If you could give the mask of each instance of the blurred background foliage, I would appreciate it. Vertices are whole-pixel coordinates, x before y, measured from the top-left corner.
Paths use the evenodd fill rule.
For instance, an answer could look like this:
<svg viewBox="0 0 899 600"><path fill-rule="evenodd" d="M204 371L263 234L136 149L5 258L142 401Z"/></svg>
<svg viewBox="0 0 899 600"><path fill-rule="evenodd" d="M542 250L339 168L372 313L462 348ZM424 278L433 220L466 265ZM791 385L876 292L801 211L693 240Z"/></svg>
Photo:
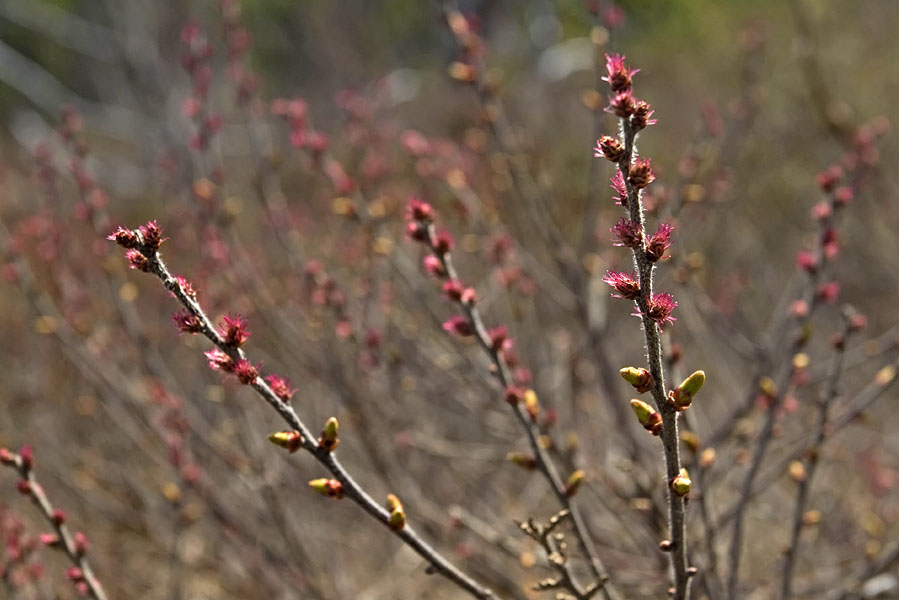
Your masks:
<svg viewBox="0 0 899 600"><path fill-rule="evenodd" d="M623 53L639 69L636 94L652 103L659 121L640 137L640 154L651 156L659 179L652 192L671 200L691 183L683 164L686 152L715 153L704 139L709 121L742 122L715 172L706 173L681 215L675 247L697 265L694 275L710 303L742 332L761 335L783 293L795 283L794 253L816 236L808 210L820 198L813 176L849 149L856 128L881 116L894 120L899 89L899 4L893 0L666 0L623 0L612 22L595 22L582 0L460 1L486 40L488 71L541 185L550 192L552 215L568 239L577 240L586 227L588 243L580 259L594 275L624 262L623 254L609 248L607 230L621 215L607 198L611 167L591 157L598 131L613 133L616 120L595 110L596 50ZM226 120L219 149L238 199L252 196L253 175L242 115L234 107L225 76L218 3L211 0L0 0L0 155L4 187L0 212L12 223L38 208L33 155L40 142L53 138L61 105L73 105L83 114L92 172L111 197L109 212L128 226L149 218L178 222L183 189L168 186L158 164L168 156L191 182L200 169L185 144L191 127L180 111L191 84L180 66L180 29L192 19L203 24L215 49L211 104ZM398 427L387 448L423 445L423 456L401 458L402 469L432 484L418 507L429 533L501 588L526 576L495 572L477 563L479 539L444 531L442 504L478 499L477 514L505 533L517 536L507 514L541 505L542 491L513 474L496 475L515 435L471 360L463 358L440 336L438 315L447 312L428 280L416 281L413 260L395 284L409 314L389 323L399 368L373 383L361 375L345 384L339 360L353 364L354 355L324 334L323 317L304 330L309 348L280 354L277 320L252 322L267 367L302 373L306 410L321 421L337 406L352 416L350 432L366 421L343 403L356 391L372 402L397 402L382 424ZM253 116L263 121L273 98L305 98L315 127L331 135L335 153L359 159L341 135L347 117L334 98L350 88L372 102L375 124L395 147L399 131L414 127L430 139L477 147L483 116L474 92L446 74L458 52L436 2L412 0L243 0L243 20L254 41L248 59L261 83ZM127 597L153 597L153 572L129 580L115 571L117 552L129 557L129 566L170 561L168 534L184 546L171 553L193 566L207 597L252 598L260 571L233 555L223 577L209 529L175 535L196 517L172 512L156 488L167 489L160 465L143 463L152 495L121 473L110 475L110 449L127 457L134 443L107 433L113 418L98 416L105 401L70 361L66 351L30 313L22 296L5 280L0 295L0 362L8 366L0 392L0 446L33 441L63 502L77 510L85 528L105 536L98 566ZM899 183L895 172L899 150L895 133L880 140L880 162L841 228L845 252L833 266L844 299L868 314L872 337L897 324L893 299L899 291ZM597 402L596 366L576 351L584 325L552 303L554 278L548 277L534 301L518 297L492 308L518 330L521 352L536 373L538 392L554 392L568 367L584 376L582 393L557 407L563 419L584 411L590 418L575 423L588 455L617 470L616 446L587 426L609 427ZM284 192L296 210L306 257L320 259L342 279L354 300L366 296L368 280L353 269L370 266L352 227L329 213L334 191L293 162L280 125L272 125L272 164L284 165ZM389 198L387 236L408 255L397 221L409 191L431 191L460 241L470 232L462 266L489 283L491 268L478 252L492 225L507 224L525 249L532 240L512 225L518 208L494 182L492 153L471 168L487 201L486 222L471 227L448 191L419 181L392 145L384 153L397 163L397 181L377 189ZM270 421L254 413L256 430L238 426L247 408L225 408L238 392L204 371L196 343L183 337L171 368L203 405L218 432L258 462L238 462L254 493L234 494L248 515L268 514L254 503L257 489L270 494L278 477L252 481L250 464L265 465L272 450L258 440ZM381 569L379 542L343 534L334 558L318 559L298 579L312 597L416 597L409 589L430 589L431 582L411 567L415 584L400 590ZM837 524L817 536L845 544L831 566L855 548L896 537L895 491L833 505ZM895 473L899 465L899 419L890 411L841 448L831 480L849 476L860 489L871 483L858 461ZM664 564L634 565L632 549L611 548L612 562L626 571L625 586L653 593L664 588ZM635 322L620 305L601 309L620 360L640 358ZM293 318L309 309L294 297L296 268L269 246L269 281ZM324 506L301 498L316 544L331 542L329 524L358 518L355 506ZM231 278L207 282L216 309L255 310L251 284L237 276L242 293ZM121 358L140 361L130 341L98 326L113 310L106 306L79 333ZM247 200L229 244L266 242L270 234ZM724 362L719 348L697 344L684 317L675 332L692 364ZM166 319L171 308L159 297L145 344L165 349L175 344ZM127 302L163 296L156 285L125 271L117 255L118 268L103 258L107 271L132 281ZM737 401L731 385L709 377L717 396L708 418L724 414ZM606 537L635 538L652 552L657 540L643 532L621 534L613 517L597 526ZM776 559L767 547L756 548L747 574L763 579ZM201 263L196 249L173 240L184 272ZM340 449L362 466L372 457L350 440ZM623 467L616 474L623 498L641 494L627 487L634 474ZM834 329L837 311L829 306L819 331ZM777 521L777 503L768 503L756 517ZM661 268L661 287L674 286L674 268ZM113 499L90 494L113 481ZM352 582L328 582L346 570L358 574ZM751 358L729 358L746 376ZM239 488L220 467L218 483ZM855 519L864 523L864 534L848 533ZM140 520L126 510L131 502L142 506ZM447 456L463 466L441 472ZM855 372L851 383L865 382L871 373ZM287 516L288 526L304 532L295 516ZM487 415L470 429L464 419ZM372 526L359 537L384 535ZM588 501L606 500L592 487ZM535 262L552 263L534 248ZM270 580L266 589L286 593Z"/></svg>

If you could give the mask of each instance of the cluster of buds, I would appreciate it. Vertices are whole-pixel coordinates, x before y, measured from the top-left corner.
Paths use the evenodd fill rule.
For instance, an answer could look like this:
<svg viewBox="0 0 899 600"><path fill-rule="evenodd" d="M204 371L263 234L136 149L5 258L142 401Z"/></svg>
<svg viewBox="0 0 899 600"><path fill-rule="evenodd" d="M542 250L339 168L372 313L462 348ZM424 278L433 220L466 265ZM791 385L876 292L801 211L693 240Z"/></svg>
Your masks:
<svg viewBox="0 0 899 600"><path fill-rule="evenodd" d="M309 481L309 486L314 490L322 495L336 499L340 499L343 495L343 486L341 482L335 479L321 478Z"/></svg>
<svg viewBox="0 0 899 600"><path fill-rule="evenodd" d="M406 522L406 514L402 504L396 495L390 493L387 497L386 507L389 513L389 524L392 529L397 530L404 529Z"/></svg>

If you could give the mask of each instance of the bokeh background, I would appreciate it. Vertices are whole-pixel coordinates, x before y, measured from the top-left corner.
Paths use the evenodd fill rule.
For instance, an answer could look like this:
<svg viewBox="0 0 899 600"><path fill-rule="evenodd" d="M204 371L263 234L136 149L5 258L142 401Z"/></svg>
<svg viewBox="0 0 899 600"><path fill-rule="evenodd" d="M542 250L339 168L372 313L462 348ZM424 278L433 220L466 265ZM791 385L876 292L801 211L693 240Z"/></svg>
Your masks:
<svg viewBox="0 0 899 600"><path fill-rule="evenodd" d="M819 306L809 327L808 366L782 415L748 515L740 597L772 598L796 487L786 466L804 454L843 302L868 316L868 329L851 341L833 414L847 414L883 367L895 361L899 205L896 135L890 133L899 86L898 4L892 1L702 0L459 2L483 44L479 88L459 78L460 51L438 2L341 0L188 2L6 0L0 3L0 208L3 278L0 290L0 447L33 446L39 475L51 497L92 540L90 556L112 598L453 598L461 593L425 572L422 561L350 503L317 497L305 483L324 474L309 457L282 454L265 437L282 425L260 398L205 367L204 341L176 333L169 316L178 306L153 278L129 270L121 252L102 238L115 227L157 219L170 238L162 248L170 269L194 282L210 315L240 313L250 321L249 355L297 387L294 405L313 429L335 414L342 424L341 457L376 498L395 491L428 540L507 598L537 598L527 587L548 573L538 548L518 532L514 519L550 516L556 508L544 480L507 462L507 453L527 449L476 345L446 336L440 324L454 312L422 269L420 249L403 238L403 208L412 194L429 200L456 239L458 267L480 296L488 324L505 324L514 335L525 381L541 396L544 428L562 469L585 468L589 479L578 498L615 583L632 597L665 597L667 558L656 547L665 536L663 466L658 447L625 410L632 390L614 374L621 366L642 364L642 334L624 302L609 300L602 274L629 261L606 232L621 216L606 184L613 168L590 150L598 135L615 133L615 118L605 113L604 52L622 52L636 68L635 93L653 104L658 122L640 136L639 151L652 159L659 180L650 188L651 219L671 219L677 226L672 258L660 267L658 284L680 302L666 344L683 355L674 373L704 368L710 379L689 425L702 441L727 425L688 512L694 562L703 571L729 551L728 511L766 410L755 398L759 378L791 364L783 316L808 280L795 266L796 251L814 246L818 229L809 212L822 197L814 176L868 140L857 195L839 217L840 250L821 280L840 282L839 300ZM809 508L820 512L804 533L795 589L809 599L862 585L899 535L899 442L895 392L883 385L876 398L827 440ZM2 592L13 598L74 597L61 556L42 548L27 559L45 566L42 578L19 567ZM22 527L33 537L44 529L9 472L0 473L0 522L7 537ZM894 560L883 567L886 597L899 597ZM715 597L714 585L695 585L698 597ZM495 139L497 121L508 124L508 140Z"/></svg>

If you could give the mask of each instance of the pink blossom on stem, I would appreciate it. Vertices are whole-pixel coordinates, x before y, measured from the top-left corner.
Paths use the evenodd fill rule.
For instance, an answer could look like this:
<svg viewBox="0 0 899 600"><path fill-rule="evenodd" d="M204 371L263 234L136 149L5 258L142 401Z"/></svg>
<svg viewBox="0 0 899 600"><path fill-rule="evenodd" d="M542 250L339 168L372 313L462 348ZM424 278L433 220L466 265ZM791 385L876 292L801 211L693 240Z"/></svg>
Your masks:
<svg viewBox="0 0 899 600"><path fill-rule="evenodd" d="M434 252L441 255L450 251L454 244L454 241L450 233L445 231L441 231L437 233L432 247Z"/></svg>
<svg viewBox="0 0 899 600"><path fill-rule="evenodd" d="M173 320L181 333L185 333L198 334L202 329L202 322L198 317L186 309L183 309L171 315Z"/></svg>
<svg viewBox="0 0 899 600"><path fill-rule="evenodd" d="M666 257L665 253L671 245L670 235L674 228L670 224L661 223L654 234L647 240L646 247L646 254L648 259L652 262L656 262Z"/></svg>
<svg viewBox="0 0 899 600"><path fill-rule="evenodd" d="M127 251L125 255L129 262L129 268L139 270L144 272L148 272L150 268L149 261L139 250L133 249Z"/></svg>
<svg viewBox="0 0 899 600"><path fill-rule="evenodd" d="M442 278L446 276L446 270L441 260L437 256L429 254L423 258L423 265L426 272L431 276L438 278Z"/></svg>
<svg viewBox="0 0 899 600"><path fill-rule="evenodd" d="M608 83L613 92L621 92L629 89L632 84L632 76L639 72L639 69L630 69L624 64L625 56L617 54L605 54L607 75L601 78Z"/></svg>
<svg viewBox="0 0 899 600"><path fill-rule="evenodd" d="M839 282L829 282L820 284L816 291L816 295L819 300L826 303L832 303L836 301L839 296L841 288Z"/></svg>
<svg viewBox="0 0 899 600"><path fill-rule="evenodd" d="M604 110L621 118L628 118L636 112L636 102L630 90L616 94L610 101L608 107Z"/></svg>
<svg viewBox="0 0 899 600"><path fill-rule="evenodd" d="M610 230L616 237L618 241L612 244L616 246L622 246L630 248L639 248L642 243L642 229L639 223L632 221L626 217L622 217Z"/></svg>
<svg viewBox="0 0 899 600"><path fill-rule="evenodd" d="M461 337L465 337L473 335L474 331L468 319L465 316L457 315L452 317L443 323L442 328L446 331Z"/></svg>
<svg viewBox="0 0 899 600"><path fill-rule="evenodd" d="M121 246L127 249L135 249L139 244L139 238L129 229L119 226L112 234L108 235L106 239L114 241Z"/></svg>
<svg viewBox="0 0 899 600"><path fill-rule="evenodd" d="M292 396L295 394L296 390L291 388L289 380L286 379L274 374L263 377L275 394L284 402L289 402Z"/></svg>
<svg viewBox="0 0 899 600"><path fill-rule="evenodd" d="M251 332L247 330L247 322L239 315L227 315L223 317L223 323L220 323L218 333L222 337L225 344L234 347L239 347L250 337Z"/></svg>
<svg viewBox="0 0 899 600"><path fill-rule="evenodd" d="M622 175L621 171L616 171L616 174L609 179L611 183L610 187L616 192L617 196L613 196L613 200L618 204L622 206L627 206L627 188Z"/></svg>
<svg viewBox="0 0 899 600"><path fill-rule="evenodd" d="M204 353L207 359L209 367L214 370L218 370L229 373L234 371L234 363L229 355L218 349L214 349Z"/></svg>
<svg viewBox="0 0 899 600"><path fill-rule="evenodd" d="M648 102L641 100L637 100L630 122L633 128L638 131L643 129L650 125L653 125L657 123L657 119L651 118L654 113L654 111Z"/></svg>
<svg viewBox="0 0 899 600"><path fill-rule="evenodd" d="M434 215L434 211L432 205L414 197L409 200L406 209L406 221L415 221L432 222Z"/></svg>
<svg viewBox="0 0 899 600"><path fill-rule="evenodd" d="M654 181L655 177L651 164L651 159L645 158L638 158L631 167L628 177L628 181L635 187L639 189L645 188Z"/></svg>
<svg viewBox="0 0 899 600"><path fill-rule="evenodd" d="M597 158L603 157L612 162L617 163L625 154L625 149L621 143L617 138L609 136L602 136L596 143L594 150L594 157Z"/></svg>
<svg viewBox="0 0 899 600"><path fill-rule="evenodd" d="M661 330L669 322L673 323L676 319L670 315L678 304L670 293L666 293L653 294L649 299L647 303L647 312L646 316L652 320L658 325ZM636 316L644 316L639 311L633 314Z"/></svg>
<svg viewBox="0 0 899 600"><path fill-rule="evenodd" d="M640 286L634 273L629 274L622 272L617 272L609 270L602 280L613 288L618 293L611 296L624 299L634 300L639 296L640 290Z"/></svg>
<svg viewBox="0 0 899 600"><path fill-rule="evenodd" d="M234 363L233 371L241 383L248 385L255 383L258 377L258 369L247 360L245 359L240 359Z"/></svg>
<svg viewBox="0 0 899 600"><path fill-rule="evenodd" d="M802 250L797 253L796 258L796 265L801 270L811 274L817 272L818 264L816 257L809 251Z"/></svg>

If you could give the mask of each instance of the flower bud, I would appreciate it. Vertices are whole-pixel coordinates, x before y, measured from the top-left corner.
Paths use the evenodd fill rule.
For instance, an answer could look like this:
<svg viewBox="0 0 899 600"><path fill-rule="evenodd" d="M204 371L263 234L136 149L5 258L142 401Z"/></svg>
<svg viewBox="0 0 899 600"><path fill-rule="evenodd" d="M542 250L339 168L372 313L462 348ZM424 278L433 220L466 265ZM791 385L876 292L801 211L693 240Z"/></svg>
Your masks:
<svg viewBox="0 0 899 600"><path fill-rule="evenodd" d="M685 468L681 468L679 474L671 480L670 485L671 489L676 495L681 497L686 496L690 491L692 481L690 479L687 471Z"/></svg>
<svg viewBox="0 0 899 600"><path fill-rule="evenodd" d="M631 406L641 425L648 431L656 436L660 435L662 428L662 416L648 404L637 399L631 399Z"/></svg>
<svg viewBox="0 0 899 600"><path fill-rule="evenodd" d="M705 373L701 370L695 372L688 377L674 390L670 392L669 399L677 410L682 411L687 409L691 404L694 396L701 388L705 381Z"/></svg>
<svg viewBox="0 0 899 600"><path fill-rule="evenodd" d="M398 530L402 529L406 523L406 515L403 507L397 496L393 494L389 494L387 497L387 510L390 512L389 521L391 528Z"/></svg>
<svg viewBox="0 0 899 600"><path fill-rule="evenodd" d="M302 447L302 437L299 431L293 430L295 431L284 431L272 433L268 437L269 441L276 445L286 449L291 453L294 453Z"/></svg>
<svg viewBox="0 0 899 600"><path fill-rule="evenodd" d="M534 470L537 466L537 459L532 455L519 452L509 452L505 458L514 464L527 470Z"/></svg>
<svg viewBox="0 0 899 600"><path fill-rule="evenodd" d="M566 496L570 497L574 496L577 492L586 475L584 471L579 468L570 475L566 483L565 492Z"/></svg>
<svg viewBox="0 0 899 600"><path fill-rule="evenodd" d="M536 422L540 410L538 397L533 389L527 389L524 394L524 406L533 423Z"/></svg>
<svg viewBox="0 0 899 600"><path fill-rule="evenodd" d="M334 450L339 446L338 431L338 422L335 417L331 417L326 422L318 442L320 447L329 451L329 452Z"/></svg>
<svg viewBox="0 0 899 600"><path fill-rule="evenodd" d="M637 390L638 393L644 393L650 389L654 383L654 379L651 373L646 368L625 367L620 370L620 375Z"/></svg>
<svg viewBox="0 0 899 600"><path fill-rule="evenodd" d="M321 479L310 480L309 486L322 495L338 499L342 497L343 493L343 487L341 483L335 479L319 478Z"/></svg>

